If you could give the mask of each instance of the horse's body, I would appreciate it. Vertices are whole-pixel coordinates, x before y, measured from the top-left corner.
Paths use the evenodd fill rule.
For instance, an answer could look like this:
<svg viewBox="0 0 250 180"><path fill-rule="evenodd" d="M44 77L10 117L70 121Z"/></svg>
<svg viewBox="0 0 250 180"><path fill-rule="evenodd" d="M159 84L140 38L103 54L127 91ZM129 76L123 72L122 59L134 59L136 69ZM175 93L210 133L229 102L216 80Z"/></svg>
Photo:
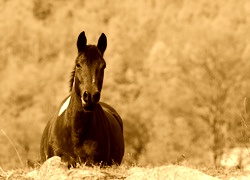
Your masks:
<svg viewBox="0 0 250 180"><path fill-rule="evenodd" d="M77 44L78 50L78 56L76 60L76 65L72 74L71 85L71 92L69 96L65 98L60 107L52 119L48 123L43 133L40 149L41 161L43 162L47 159L53 156L60 156L64 162L66 162L70 165L75 165L75 163L98 164L106 165L119 164L121 163L124 153L123 125L120 117L116 111L110 106L104 103L99 102L104 72L103 72L106 64L103 58L103 54L106 48L106 37L103 33L99 40L97 46L90 45L86 46L86 40L85 33L83 32L79 35Z"/></svg>

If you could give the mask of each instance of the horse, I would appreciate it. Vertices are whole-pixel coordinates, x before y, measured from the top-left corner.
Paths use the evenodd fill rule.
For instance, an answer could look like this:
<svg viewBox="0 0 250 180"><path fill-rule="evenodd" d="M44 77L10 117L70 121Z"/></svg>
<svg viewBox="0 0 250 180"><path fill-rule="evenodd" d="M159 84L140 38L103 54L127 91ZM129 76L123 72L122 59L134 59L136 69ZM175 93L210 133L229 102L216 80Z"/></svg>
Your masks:
<svg viewBox="0 0 250 180"><path fill-rule="evenodd" d="M119 165L121 164L124 153L123 123L121 118L114 108L104 102L100 102L101 92L103 83L104 71L106 64L103 56L107 46L107 38L103 32L99 38L97 45L87 45L87 39L84 31L79 34L77 41L78 56L76 58L70 81L70 93L63 101L53 117L48 122L43 132L40 147L41 164L49 158L53 156L59 156L69 167L77 165L75 164L100 165L109 166L114 164Z"/></svg>

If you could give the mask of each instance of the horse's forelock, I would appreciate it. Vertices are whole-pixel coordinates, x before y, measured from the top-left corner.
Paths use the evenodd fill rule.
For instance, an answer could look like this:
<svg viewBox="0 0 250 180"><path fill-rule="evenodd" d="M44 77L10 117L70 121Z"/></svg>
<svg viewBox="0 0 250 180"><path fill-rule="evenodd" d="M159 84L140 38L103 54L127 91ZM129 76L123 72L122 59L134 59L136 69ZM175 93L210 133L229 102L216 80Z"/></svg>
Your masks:
<svg viewBox="0 0 250 180"><path fill-rule="evenodd" d="M102 54L98 48L97 46L93 45L88 45L83 53L84 54L84 58L86 61L86 63L92 63L95 59L102 58L103 60L103 56Z"/></svg>

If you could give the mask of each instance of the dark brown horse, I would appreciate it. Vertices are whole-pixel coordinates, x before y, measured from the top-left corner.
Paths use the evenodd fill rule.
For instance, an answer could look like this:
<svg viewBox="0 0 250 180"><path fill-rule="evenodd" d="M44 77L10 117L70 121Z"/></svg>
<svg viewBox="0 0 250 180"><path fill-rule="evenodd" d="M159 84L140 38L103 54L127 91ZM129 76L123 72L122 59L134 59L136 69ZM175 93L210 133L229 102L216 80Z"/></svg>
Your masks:
<svg viewBox="0 0 250 180"><path fill-rule="evenodd" d="M87 41L84 31L79 36L77 41L78 55L75 61L75 64L70 83L70 95L64 99L55 115L48 123L44 131L42 136L40 149L41 161L42 162L53 156L60 156L64 162L68 163L69 166L78 163L94 164L105 165L120 164L122 160L124 153L123 122L117 112L110 106L104 103L99 102L100 98L103 81L104 71L106 64L103 58L103 55L106 49L107 41L105 34L102 33L98 41L97 46L93 45L87 45Z"/></svg>

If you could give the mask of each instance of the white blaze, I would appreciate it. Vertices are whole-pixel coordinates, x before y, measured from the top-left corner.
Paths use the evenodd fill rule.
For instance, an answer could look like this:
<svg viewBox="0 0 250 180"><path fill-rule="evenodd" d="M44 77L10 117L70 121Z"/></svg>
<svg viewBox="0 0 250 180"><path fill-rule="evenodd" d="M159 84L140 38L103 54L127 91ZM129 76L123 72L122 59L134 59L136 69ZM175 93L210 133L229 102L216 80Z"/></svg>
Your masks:
<svg viewBox="0 0 250 180"><path fill-rule="evenodd" d="M69 104L71 97L70 95L61 107L58 115L59 116L66 110L69 105Z"/></svg>

